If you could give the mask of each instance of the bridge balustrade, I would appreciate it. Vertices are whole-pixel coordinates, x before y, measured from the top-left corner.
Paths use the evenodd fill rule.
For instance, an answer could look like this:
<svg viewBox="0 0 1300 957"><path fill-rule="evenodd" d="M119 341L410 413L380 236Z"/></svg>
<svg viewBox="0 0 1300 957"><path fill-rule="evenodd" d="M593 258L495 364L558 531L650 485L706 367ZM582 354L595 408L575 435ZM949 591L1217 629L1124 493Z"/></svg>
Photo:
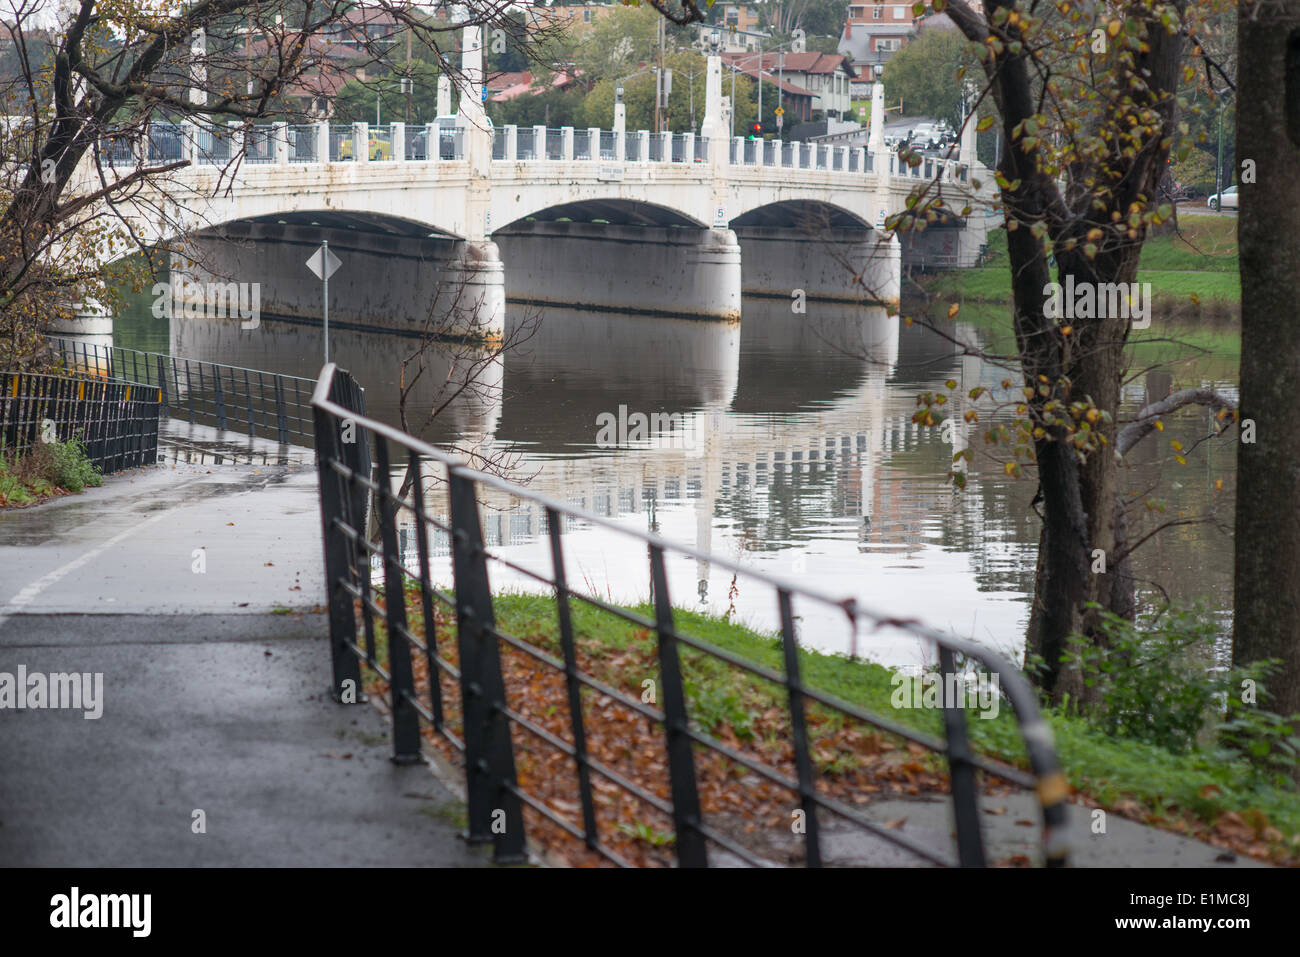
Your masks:
<svg viewBox="0 0 1300 957"><path fill-rule="evenodd" d="M696 137L694 142L695 162L706 163L709 161L709 138L705 137Z"/></svg>
<svg viewBox="0 0 1300 957"><path fill-rule="evenodd" d="M247 130L245 136L244 161L257 164L266 164L275 162L276 127L272 126L256 126Z"/></svg>
<svg viewBox="0 0 1300 957"><path fill-rule="evenodd" d="M611 161L616 159L616 134L612 131L601 131L597 134L599 138L599 159L604 160Z"/></svg>
<svg viewBox="0 0 1300 957"><path fill-rule="evenodd" d="M649 162L664 162L664 157L663 138L660 136L652 135L649 140Z"/></svg>
<svg viewBox="0 0 1300 957"><path fill-rule="evenodd" d="M337 162L354 160L353 152L353 130L351 124L331 124L329 128L329 162Z"/></svg>
<svg viewBox="0 0 1300 957"><path fill-rule="evenodd" d="M795 154L796 144L788 142L780 144L780 157L779 166L783 168L789 168L793 166L795 162Z"/></svg>
<svg viewBox="0 0 1300 957"><path fill-rule="evenodd" d="M546 129L546 138L545 159L553 161L559 161L564 159L564 130L559 128Z"/></svg>
<svg viewBox="0 0 1300 957"><path fill-rule="evenodd" d="M536 158L535 137L535 130L529 126L516 129L516 160L532 160Z"/></svg>
<svg viewBox="0 0 1300 957"><path fill-rule="evenodd" d="M625 161L630 162L641 162L645 159L641 154L641 143L642 139L640 135L636 133L631 133L626 136L625 145Z"/></svg>
<svg viewBox="0 0 1300 957"><path fill-rule="evenodd" d="M585 129L575 129L573 134L574 138L574 151L573 158L576 160L590 160L592 157L592 146L591 142L590 131Z"/></svg>
<svg viewBox="0 0 1300 957"><path fill-rule="evenodd" d="M744 139L743 160L743 165L756 165L756 157L757 141L752 139Z"/></svg>
<svg viewBox="0 0 1300 957"><path fill-rule="evenodd" d="M317 126L313 124L295 124L287 128L289 152L289 162L294 163L312 163L320 161L318 146L318 139Z"/></svg>
<svg viewBox="0 0 1300 957"><path fill-rule="evenodd" d="M834 147L832 150L832 169L836 171L843 171L844 163L844 150L840 147Z"/></svg>
<svg viewBox="0 0 1300 957"><path fill-rule="evenodd" d="M182 135L179 125L170 123L155 123L149 128L148 139L148 159L152 162L172 162L182 160L184 151Z"/></svg>

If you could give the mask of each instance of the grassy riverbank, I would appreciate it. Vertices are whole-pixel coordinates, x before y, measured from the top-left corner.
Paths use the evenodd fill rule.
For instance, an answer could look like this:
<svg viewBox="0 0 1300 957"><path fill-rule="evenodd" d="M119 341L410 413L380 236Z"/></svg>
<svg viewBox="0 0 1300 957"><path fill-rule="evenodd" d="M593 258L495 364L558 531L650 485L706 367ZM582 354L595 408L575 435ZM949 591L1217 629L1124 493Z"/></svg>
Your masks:
<svg viewBox="0 0 1300 957"><path fill-rule="evenodd" d="M58 495L80 493L86 486L98 486L103 483L99 471L87 458L85 448L77 440L60 443L39 444L23 454L16 455L0 452L0 508L30 505Z"/></svg>
<svg viewBox="0 0 1300 957"><path fill-rule="evenodd" d="M1235 217L1184 214L1180 218L1180 232L1152 237L1143 246L1138 282L1150 282L1156 309L1161 312L1191 312L1222 310L1240 302L1240 286ZM959 302L1010 302L1011 287L1006 248L1006 232L999 230L990 234L988 261L979 268L952 271L920 278L918 283L928 295Z"/></svg>
<svg viewBox="0 0 1300 957"><path fill-rule="evenodd" d="M1179 755L1139 741L1104 735L1078 716L1047 712L1063 767L1078 802L1264 858L1300 861L1300 803L1295 792L1252 779L1247 769L1197 753ZM682 668L692 722L738 749L748 750L779 766L788 755L785 689L694 650L682 649ZM809 711L810 738L821 785L831 793L913 794L942 789L943 767L928 755L918 755L830 709L815 705ZM648 681L658 681L655 635L575 601L573 612L581 668L629 696L640 699ZM939 736L942 732L940 711L894 707L896 675L884 666L801 649L801 669L805 684L895 722ZM568 738L563 684L526 656L506 648L504 669L511 704L537 720L556 719L557 733ZM706 643L780 673L784 665L779 638L721 619L680 609L677 624ZM495 599L499 627L558 657L561 652L553 600L540 596L504 594ZM1011 709L1004 703L995 717L986 720L972 713L968 722L973 746L984 753L1024 767L1025 757ZM702 800L708 805L716 787L735 791L735 774L715 775L706 755L699 751ZM454 621L440 621L438 646L443 657L455 661ZM590 730L595 755L630 747L627 742L608 739L605 731ZM521 780L549 781L526 749L521 758ZM614 721L609 699L601 695L588 713L588 722ZM756 796L755 819L767 819L772 809ZM421 620L413 594L406 603L413 626ZM643 739L645 720L630 716ZM545 765L551 777L561 769L552 761ZM427 683L420 661L416 676ZM635 609L653 618L651 608ZM623 822L613 826L640 828Z"/></svg>

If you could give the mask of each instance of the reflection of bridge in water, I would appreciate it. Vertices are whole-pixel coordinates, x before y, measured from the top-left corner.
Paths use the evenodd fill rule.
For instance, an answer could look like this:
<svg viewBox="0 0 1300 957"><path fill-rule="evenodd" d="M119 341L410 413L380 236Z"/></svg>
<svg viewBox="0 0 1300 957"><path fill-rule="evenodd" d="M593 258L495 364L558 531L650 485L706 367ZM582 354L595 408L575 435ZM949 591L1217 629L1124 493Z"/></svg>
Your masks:
<svg viewBox="0 0 1300 957"><path fill-rule="evenodd" d="M958 607L1017 592L1026 570L1022 506L1004 483L973 482L958 496L945 479L954 449L937 430L912 424L916 392L942 388L945 379L958 379L960 393L1003 377L1001 371L956 354L952 344L877 310L822 304L799 316L777 302L747 299L741 323L715 323L546 309L535 337L519 352L508 353L491 372L492 394L453 404L424 435L425 440L510 457L512 478L522 476L538 492L713 553L739 554L778 573L816 576L821 583L892 609L910 591L924 597L926 576L906 569L947 564L947 580L964 580ZM315 329L272 322L252 333L235 323L172 320L174 350L298 374L314 374L321 342ZM367 388L367 408L381 420L396 422L396 366L417 342L379 334L344 333L333 340L332 352ZM610 532L574 527L567 547L575 582L585 577L625 600L646 597L646 570ZM528 567L549 570L544 512L485 491L484 528L488 541ZM613 449L598 446L599 415L616 415L621 405L629 412L672 414L672 427ZM675 596L704 596L715 610L723 610L730 583L704 564L670 569ZM434 542L437 577L450 578L445 543ZM998 630L999 636L1017 635L1018 604ZM436 389L415 396L415 413L437 401ZM444 511L438 487L427 497L432 512ZM523 579L497 582L503 586L526 586ZM748 609L761 622L768 609ZM446 370L435 362L433 381Z"/></svg>

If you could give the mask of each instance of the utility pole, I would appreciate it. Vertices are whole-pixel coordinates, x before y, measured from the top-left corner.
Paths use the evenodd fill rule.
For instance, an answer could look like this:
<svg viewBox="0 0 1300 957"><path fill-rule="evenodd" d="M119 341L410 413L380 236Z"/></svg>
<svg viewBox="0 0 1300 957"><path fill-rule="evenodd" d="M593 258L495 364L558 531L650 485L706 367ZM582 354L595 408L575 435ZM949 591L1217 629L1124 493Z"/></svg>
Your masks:
<svg viewBox="0 0 1300 957"><path fill-rule="evenodd" d="M659 48L656 105L655 133L663 132L666 122L666 95L664 91L665 81L665 21L664 17L658 17L658 36Z"/></svg>
<svg viewBox="0 0 1300 957"><path fill-rule="evenodd" d="M406 32L406 76L403 83L406 95L406 107L405 124L409 127L411 120L411 111L413 87L413 79L411 75L411 31L408 25Z"/></svg>

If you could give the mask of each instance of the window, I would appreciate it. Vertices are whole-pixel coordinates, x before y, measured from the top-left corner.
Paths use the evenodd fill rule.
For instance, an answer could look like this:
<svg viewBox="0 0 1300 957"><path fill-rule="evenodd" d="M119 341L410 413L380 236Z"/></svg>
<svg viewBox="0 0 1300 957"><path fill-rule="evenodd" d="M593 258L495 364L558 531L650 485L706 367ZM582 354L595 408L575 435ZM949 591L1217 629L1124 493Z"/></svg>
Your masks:
<svg viewBox="0 0 1300 957"><path fill-rule="evenodd" d="M879 20L883 18L883 9L879 6L875 6L873 9L873 20Z"/></svg>
<svg viewBox="0 0 1300 957"><path fill-rule="evenodd" d="M899 20L906 18L906 7L902 6L894 6L894 19Z"/></svg>
<svg viewBox="0 0 1300 957"><path fill-rule="evenodd" d="M583 9L583 19L584 23L590 23L592 15L591 11L587 9Z"/></svg>
<svg viewBox="0 0 1300 957"><path fill-rule="evenodd" d="M860 6L850 7L850 18L855 20L862 19L865 8Z"/></svg>

